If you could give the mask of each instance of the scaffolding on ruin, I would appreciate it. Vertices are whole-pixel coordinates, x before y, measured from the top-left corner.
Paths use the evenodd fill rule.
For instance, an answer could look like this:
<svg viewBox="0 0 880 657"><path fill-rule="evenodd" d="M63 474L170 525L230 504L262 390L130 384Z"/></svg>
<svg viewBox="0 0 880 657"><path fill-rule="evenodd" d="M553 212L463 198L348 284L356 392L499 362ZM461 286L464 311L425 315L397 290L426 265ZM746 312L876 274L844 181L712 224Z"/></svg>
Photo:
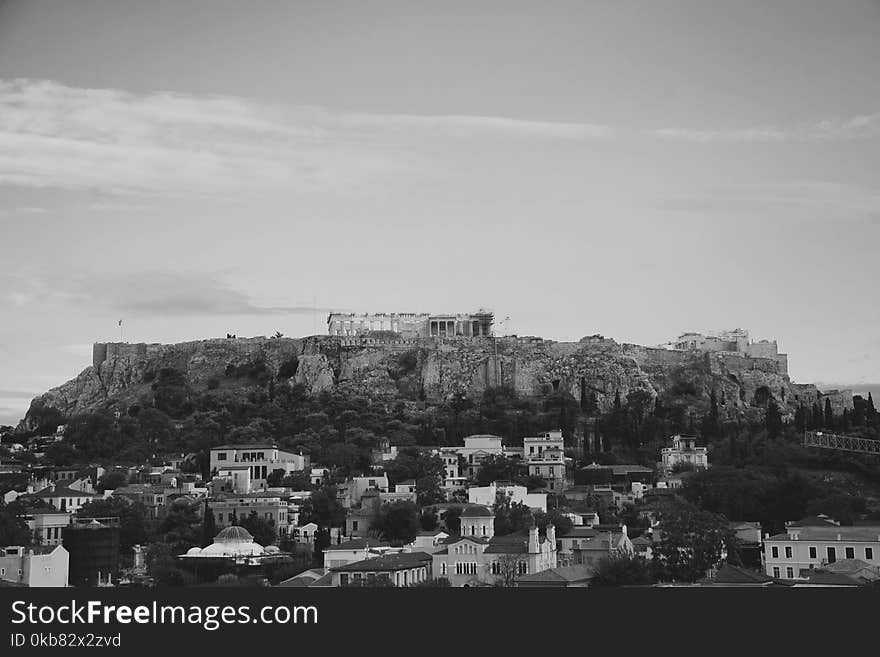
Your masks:
<svg viewBox="0 0 880 657"><path fill-rule="evenodd" d="M808 447L812 447L868 454L880 454L880 440L876 440L817 431L805 431L803 446Z"/></svg>

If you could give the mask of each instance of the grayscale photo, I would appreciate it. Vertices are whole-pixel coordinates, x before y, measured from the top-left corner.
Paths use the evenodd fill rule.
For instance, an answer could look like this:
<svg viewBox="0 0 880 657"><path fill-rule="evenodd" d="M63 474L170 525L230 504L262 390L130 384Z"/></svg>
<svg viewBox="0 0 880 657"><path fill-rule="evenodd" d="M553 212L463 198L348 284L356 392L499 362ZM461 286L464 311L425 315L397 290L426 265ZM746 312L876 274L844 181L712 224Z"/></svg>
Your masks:
<svg viewBox="0 0 880 657"><path fill-rule="evenodd" d="M319 637L361 633L343 623L415 614L460 641L453 629L491 605L503 625L509 597L579 587L582 603L540 598L572 626L613 605L639 625L639 611L678 590L781 589L880 589L880 7L876 0L548 0L176 0L5 0L0 5L0 579L10 647L92 645L131 648L158 625L196 625L195 642L239 634L280 647L281 630ZM358 593L356 589L542 589L542 592L446 593L419 603L419 593Z"/></svg>

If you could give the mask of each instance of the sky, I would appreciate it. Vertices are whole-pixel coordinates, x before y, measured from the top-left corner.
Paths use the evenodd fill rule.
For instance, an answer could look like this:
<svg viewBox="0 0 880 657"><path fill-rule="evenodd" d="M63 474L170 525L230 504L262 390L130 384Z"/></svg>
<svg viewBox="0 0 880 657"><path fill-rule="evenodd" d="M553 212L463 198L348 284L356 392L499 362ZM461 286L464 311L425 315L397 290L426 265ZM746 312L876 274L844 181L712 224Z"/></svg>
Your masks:
<svg viewBox="0 0 880 657"><path fill-rule="evenodd" d="M0 425L18 422L32 397L73 377L90 364L93 341L172 342L209 337L325 333L327 311L470 312L484 306L509 319L500 332L572 341L597 332L622 342L656 345L688 332L747 327L754 338L777 339L795 381L855 384L880 381L880 259L880 1L579 0L575 2L471 1L65 0L0 0Z"/></svg>

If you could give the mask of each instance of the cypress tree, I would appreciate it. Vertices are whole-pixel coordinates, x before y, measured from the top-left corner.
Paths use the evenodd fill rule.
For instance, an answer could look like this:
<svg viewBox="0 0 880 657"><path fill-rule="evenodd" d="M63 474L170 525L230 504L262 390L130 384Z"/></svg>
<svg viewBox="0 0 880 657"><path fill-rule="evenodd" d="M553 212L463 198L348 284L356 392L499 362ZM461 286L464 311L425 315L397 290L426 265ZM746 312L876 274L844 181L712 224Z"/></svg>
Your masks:
<svg viewBox="0 0 880 657"><path fill-rule="evenodd" d="M213 540L217 533L216 528L216 523L214 515L206 499L202 527L202 548L212 544Z"/></svg>
<svg viewBox="0 0 880 657"><path fill-rule="evenodd" d="M825 402L824 417L824 423L825 427L830 429L833 428L834 416L833 410L831 405L830 398L826 398Z"/></svg>
<svg viewBox="0 0 880 657"><path fill-rule="evenodd" d="M812 408L812 421L811 425L813 429L819 429L823 428L823 418L821 409L818 402L814 402Z"/></svg>

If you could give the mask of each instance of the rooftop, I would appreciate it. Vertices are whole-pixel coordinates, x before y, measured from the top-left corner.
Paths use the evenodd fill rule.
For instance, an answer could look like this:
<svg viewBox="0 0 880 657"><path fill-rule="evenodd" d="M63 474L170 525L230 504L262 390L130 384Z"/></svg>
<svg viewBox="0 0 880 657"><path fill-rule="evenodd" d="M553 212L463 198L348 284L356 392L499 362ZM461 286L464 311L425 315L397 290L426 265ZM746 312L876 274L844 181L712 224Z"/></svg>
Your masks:
<svg viewBox="0 0 880 657"><path fill-rule="evenodd" d="M254 443L252 444L243 443L239 444L227 444L211 448L211 451L215 451L225 449L233 449L237 450L248 449L277 449L277 445L266 443Z"/></svg>
<svg viewBox="0 0 880 657"><path fill-rule="evenodd" d="M402 552L368 559L329 569L335 572L372 572L406 570L423 566L431 563L433 559L432 555L424 552L416 552L406 553Z"/></svg>
<svg viewBox="0 0 880 657"><path fill-rule="evenodd" d="M880 543L880 526L827 526L820 526L789 527L788 532L774 535L764 540L773 542L798 540L831 541L848 541ZM794 540L791 534L797 534L799 538Z"/></svg>

